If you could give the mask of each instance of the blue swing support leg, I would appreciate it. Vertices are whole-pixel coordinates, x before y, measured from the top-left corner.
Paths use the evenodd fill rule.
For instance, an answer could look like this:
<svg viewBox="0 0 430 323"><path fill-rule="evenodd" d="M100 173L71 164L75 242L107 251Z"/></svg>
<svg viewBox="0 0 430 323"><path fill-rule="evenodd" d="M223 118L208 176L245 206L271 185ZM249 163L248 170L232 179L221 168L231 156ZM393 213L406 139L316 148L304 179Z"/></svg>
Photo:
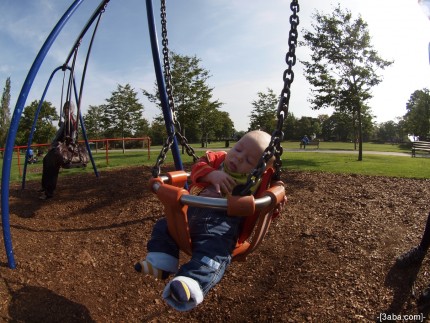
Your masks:
<svg viewBox="0 0 430 323"><path fill-rule="evenodd" d="M43 44L28 73L18 98L12 118L5 146L3 168L2 167L1 190L2 225L5 248L8 261L8 266L12 269L16 268L13 252L9 218L9 186L13 149L17 133L19 123L24 107L28 95L35 78L49 50L62 29L84 0L75 0L63 15L57 23ZM111 0L102 0L85 26L70 53L64 65L53 72L49 80L39 104L28 142L27 151L29 150L33 136L35 125L47 90L53 76L60 68L64 69L68 61L88 29L98 16L99 20L107 4ZM81 125L83 136L96 177L100 177L99 176L90 148L82 115L79 110L79 118ZM26 156L22 186L24 189L25 183L25 175L28 157L28 151ZM77 95L75 80L73 79L76 103L80 100ZM91 42L94 38L95 28ZM86 63L88 62L88 52ZM82 94L82 88L80 94Z"/></svg>
<svg viewBox="0 0 430 323"><path fill-rule="evenodd" d="M9 268L15 269L16 267L13 251L10 228L9 213L9 186L13 149L17 133L19 123L25 103L34 80L41 65L54 41L69 19L84 0L75 0L58 22L51 32L40 50L33 63L25 80L17 101L14 112L12 116L11 122L6 141L2 171L1 188L2 227L6 254Z"/></svg>

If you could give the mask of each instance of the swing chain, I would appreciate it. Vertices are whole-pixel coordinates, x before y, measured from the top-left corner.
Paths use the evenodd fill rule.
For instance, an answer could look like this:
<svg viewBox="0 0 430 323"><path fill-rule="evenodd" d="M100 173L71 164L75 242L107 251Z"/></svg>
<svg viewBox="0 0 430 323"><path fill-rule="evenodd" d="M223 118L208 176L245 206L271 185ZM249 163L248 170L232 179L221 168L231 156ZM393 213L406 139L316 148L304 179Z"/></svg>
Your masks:
<svg viewBox="0 0 430 323"><path fill-rule="evenodd" d="M296 57L295 50L297 46L299 18L297 14L300 10L298 0L292 0L290 7L293 13L290 17L290 24L291 26L288 40L289 48L285 59L288 66L283 75L284 86L281 92L280 100L278 105L277 114L278 121L276 130L272 134L271 141L263 153L256 168L248 176L247 182L240 193L242 195L249 195L252 186L254 186L261 178L266 168L267 164L271 158L276 157L273 163L274 173L272 178L275 180L280 180L280 172L282 164L281 157L283 150L281 143L284 135L282 130L284 121L288 114L290 95L290 88L294 78L294 73L292 69L296 62Z"/></svg>
<svg viewBox="0 0 430 323"><path fill-rule="evenodd" d="M294 79L294 73L292 69L296 62L296 57L295 50L297 46L298 34L297 26L299 25L299 18L297 14L299 11L299 7L298 0L292 0L290 7L293 13L290 17L290 21L291 27L289 33L288 44L289 42L289 50L287 54L285 59L288 67L284 72L283 77L284 82L284 86L281 92L281 98L279 102L277 116L278 114L278 126L277 130L282 130L282 123L288 114L290 95L291 94L290 89L292 83Z"/></svg>
<svg viewBox="0 0 430 323"><path fill-rule="evenodd" d="M180 126L177 120L177 115L173 95L173 87L171 79L172 79L170 68L169 52L168 45L167 31L166 8L166 0L161 0L161 17L162 39L162 43L163 47L162 51L163 53L164 75L166 86L166 90L168 98L168 102L172 113L172 120L176 128L180 131Z"/></svg>
<svg viewBox="0 0 430 323"><path fill-rule="evenodd" d="M180 132L176 132L176 136L179 137L180 144L185 148L188 155L188 156L193 157L193 161L195 162L199 159L195 153L194 149L189 145L187 140L185 136L183 136Z"/></svg>
<svg viewBox="0 0 430 323"><path fill-rule="evenodd" d="M168 46L166 11L166 0L161 0L161 17L162 37L163 53L164 75L166 87L166 91L168 98L168 102L171 113L172 121L173 125L168 134L168 137L161 150L154 167L153 166L152 174L154 178L159 176L161 171L160 168L167 156L167 154L173 144L175 135L177 136L181 145L186 148L186 151L189 156L193 157L194 162L198 160L193 148L189 145L187 140L181 133L181 126L178 119L174 101L173 92L172 77L170 69L169 51Z"/></svg>
<svg viewBox="0 0 430 323"><path fill-rule="evenodd" d="M164 162L167 156L167 154L171 147L173 143L173 136L168 136L168 137L160 152L156 162L152 170L152 175L155 179L156 178L160 175L161 170L161 166Z"/></svg>
<svg viewBox="0 0 430 323"><path fill-rule="evenodd" d="M182 135L181 126L177 116L177 112L175 106L173 94L173 90L172 77L170 68L169 51L168 47L167 28L166 0L161 0L161 15L162 37L163 52L164 74L169 105L171 112L172 116L172 120L175 129L173 133L178 137L181 145L185 147L186 151L189 156L193 157L194 161L198 160L193 148L189 145L187 139Z"/></svg>

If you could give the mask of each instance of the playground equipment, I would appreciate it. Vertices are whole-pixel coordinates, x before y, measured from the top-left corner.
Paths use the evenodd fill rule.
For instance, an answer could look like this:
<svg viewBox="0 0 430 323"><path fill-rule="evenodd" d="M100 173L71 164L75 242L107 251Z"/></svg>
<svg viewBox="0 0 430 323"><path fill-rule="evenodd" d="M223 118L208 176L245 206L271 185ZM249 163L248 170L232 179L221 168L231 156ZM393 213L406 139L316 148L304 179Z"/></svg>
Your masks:
<svg viewBox="0 0 430 323"><path fill-rule="evenodd" d="M9 209L9 186L13 149L19 123L24 107L27 98L36 75L50 48L66 23L84 0L75 0L60 19L51 32L42 46L33 63L27 75L18 98L11 121L5 147L2 172L1 189L2 227L5 247L9 268L14 269L16 265L14 257L10 230ZM99 17L104 10L109 0L100 1L100 3L83 29L78 39L79 41L83 37L97 17ZM68 69L67 64L74 55L73 65L77 56L78 40L65 62L63 69ZM80 95L76 98L78 109L78 115L81 117L79 110L83 84L82 79ZM72 73L69 82L69 99L71 99L71 84L74 84ZM82 130L85 135L85 129L81 120ZM96 175L97 175L93 159L91 158ZM86 142L88 151L90 151L88 142ZM32 134L28 142L31 144ZM86 69L88 59L88 54L85 66ZM75 95L78 93L75 88ZM73 72L74 64L71 68ZM44 94L41 101L42 103L45 93Z"/></svg>
<svg viewBox="0 0 430 323"><path fill-rule="evenodd" d="M20 119L31 87L40 67L53 43L67 22L84 0L75 0L56 24L39 51L28 73L21 90L13 113L7 138L2 171L1 191L2 225L5 248L9 268L16 268L10 231L9 208L9 187L13 148ZM275 132L273 131L270 144L265 150L255 170L249 175L247 183L242 187L241 195L246 195L249 187L267 175L267 183L279 181L280 174L282 148L280 144L283 137L282 128L283 123L288 113L290 94L290 87L294 77L292 69L296 62L295 50L297 43L297 28L299 21L297 14L299 10L298 0L292 0L290 7L293 13L290 19L291 27L288 40L289 50L285 59L288 67L283 74L284 85L282 90L277 112L278 122ZM146 0L148 24L155 71L161 100L168 138L153 169L154 181L152 185L153 190L162 192L165 188L169 189L175 186L164 184L164 178L159 176L160 168L166 157L167 152L171 150L177 171L182 171L183 169L179 151L177 137L181 140L181 144L187 147L187 153L193 154L192 148L187 144L186 139L180 135L180 126L175 116L173 101L170 87L166 85L159 56L157 37L152 5L152 0ZM241 200L247 199L247 203L232 202L238 207L247 206L246 214L251 222L259 221L260 213L265 215L260 226L261 232L257 234L263 237L269 226L273 210L282 200L285 193L282 186L282 193L275 184L275 193L269 189L265 190L257 200L248 200L249 196L234 197ZM220 207L226 209L231 203L227 204L226 200L210 199L199 197L189 197L190 201L184 196L176 200L176 207L186 203L206 207ZM65 65L55 70L53 74L60 69L64 70L69 68L68 63L74 54L69 81L68 97L70 101L73 86L80 118L80 105L84 80L82 78L81 87L78 97L73 76L74 61L77 53L76 43L66 60ZM102 0L83 29L78 39L82 38L95 20L103 13L110 0ZM162 0L163 35L165 44L164 55L164 63L165 71L169 72L167 42L167 32L165 20L165 0ZM273 174L264 175L267 161L275 156ZM255 246L250 247L243 241L242 246L249 253ZM179 182L181 186L185 185L186 180L181 174ZM85 138L85 128L81 119L82 130ZM169 83L169 77L167 73L166 82ZM87 68L88 56L84 67ZM96 175L97 171L91 158ZM32 134L28 142L31 143Z"/></svg>
<svg viewBox="0 0 430 323"><path fill-rule="evenodd" d="M196 161L197 157L185 138L181 135L180 125L175 115L175 110L169 65L166 14L165 0L161 0L161 19L163 42L164 74L160 62L151 0L147 0L148 25L150 26L152 52L157 80L168 137L161 151L153 170L153 178L150 182L150 186L164 206L169 232L180 248L190 256L192 252L191 241L187 223L187 210L189 205L193 206L226 210L229 215L246 217L243 229L237 242L236 248L233 253L234 259L242 260L259 245L267 232L278 205L283 202L285 194L284 186L280 179L281 157L282 151L281 142L283 138L282 125L288 113L290 94L290 87L294 77L292 69L296 61L295 50L297 43L297 28L299 21L297 14L299 7L297 0L293 0L290 7L293 13L290 18L289 50L286 56L288 67L283 74L284 86L282 90L277 113L278 121L276 129L273 131L270 143L263 153L256 168L249 175L247 181L240 190L238 196L230 196L226 199L191 196L185 189L187 182L188 174L183 169L177 147L177 138L179 138L182 145L186 147L187 153ZM171 149L174 157L176 169L181 171L171 172L164 176L160 176L160 168L166 157L167 152ZM253 185L262 180L260 188L255 197L247 193ZM274 167L266 172L266 166L271 157L275 157Z"/></svg>
<svg viewBox="0 0 430 323"><path fill-rule="evenodd" d="M72 68L65 63L63 66L58 67L54 70L49 78L42 96L37 107L34 119L28 141L27 146L27 152L30 151L31 146L33 137L40 111L42 107L45 97L50 85L53 78L56 73L61 70L64 72L63 83L63 90L64 88L64 80L66 71L70 71L70 75L69 77L73 83L69 82L69 85L73 84L74 93L75 93L76 102L81 102L78 99L75 80L73 76ZM96 176L99 176L91 151L86 132L82 116L80 107L80 103L78 103L78 108L77 115L79 116L78 123L73 127L76 127L75 131L78 131L79 122L82 128L82 132L87 150ZM25 160L22 181L22 187L24 190L25 186L26 176L28 156ZM72 102L71 97L71 90L67 89L67 97L66 101ZM61 101L60 110L63 106L63 96L62 94ZM79 97L80 99L82 96L82 85ZM82 79L82 84L84 81L85 73ZM62 111L60 111L60 118L62 118ZM78 139L76 137L76 142Z"/></svg>
<svg viewBox="0 0 430 323"><path fill-rule="evenodd" d="M86 148L88 152L96 177L99 176L90 148L81 111L81 104L86 73L92 46L102 15L104 12L107 5L108 1L104 1L98 7L82 31L72 47L72 48L63 65L54 69L47 83L44 91L38 105L29 138L27 147L27 151L29 151L31 146L32 140L39 114L47 92L54 76L58 71L62 70L64 74L63 77L63 84L61 96L60 113L60 122L63 114L61 110L63 106L64 82L66 75L66 71L69 71L69 78L65 101L72 102L72 90L73 90L77 104L77 112L78 120L75 131L78 133L79 123L81 124L82 132L85 142ZM76 61L78 53L82 40L89 28L97 17L97 20L89 46L86 57L81 80L79 94L76 87L76 83L74 75ZM26 171L28 157L25 160L22 184L22 188L25 188ZM68 66L71 59L72 61L72 66ZM76 138L76 145L79 139Z"/></svg>

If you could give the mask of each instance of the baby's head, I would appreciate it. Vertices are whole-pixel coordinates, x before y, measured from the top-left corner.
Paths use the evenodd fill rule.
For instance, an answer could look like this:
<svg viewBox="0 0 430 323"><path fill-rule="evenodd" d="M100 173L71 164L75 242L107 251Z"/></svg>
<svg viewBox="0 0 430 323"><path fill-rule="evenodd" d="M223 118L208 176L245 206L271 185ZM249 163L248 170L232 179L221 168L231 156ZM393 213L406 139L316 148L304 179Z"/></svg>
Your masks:
<svg viewBox="0 0 430 323"><path fill-rule="evenodd" d="M271 137L267 132L256 130L247 133L228 151L224 163L228 170L235 173L246 174L250 173L254 169L255 169L264 151L270 143Z"/></svg>

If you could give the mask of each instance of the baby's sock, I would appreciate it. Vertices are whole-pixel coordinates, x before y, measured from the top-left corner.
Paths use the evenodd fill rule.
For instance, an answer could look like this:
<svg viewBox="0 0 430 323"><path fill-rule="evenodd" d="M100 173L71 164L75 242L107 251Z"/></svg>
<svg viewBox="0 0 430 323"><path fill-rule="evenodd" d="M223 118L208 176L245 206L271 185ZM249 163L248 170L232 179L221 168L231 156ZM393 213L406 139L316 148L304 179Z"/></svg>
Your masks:
<svg viewBox="0 0 430 323"><path fill-rule="evenodd" d="M190 299L190 291L186 283L181 281L182 280L175 280L171 282L170 287L170 291L172 298L176 300L177 302L184 303L189 301Z"/></svg>
<svg viewBox="0 0 430 323"><path fill-rule="evenodd" d="M134 267L137 272L141 272L154 276L155 278L162 279L167 279L170 274L169 272L165 271L162 270L155 267L149 262L145 260L142 260L134 265Z"/></svg>

